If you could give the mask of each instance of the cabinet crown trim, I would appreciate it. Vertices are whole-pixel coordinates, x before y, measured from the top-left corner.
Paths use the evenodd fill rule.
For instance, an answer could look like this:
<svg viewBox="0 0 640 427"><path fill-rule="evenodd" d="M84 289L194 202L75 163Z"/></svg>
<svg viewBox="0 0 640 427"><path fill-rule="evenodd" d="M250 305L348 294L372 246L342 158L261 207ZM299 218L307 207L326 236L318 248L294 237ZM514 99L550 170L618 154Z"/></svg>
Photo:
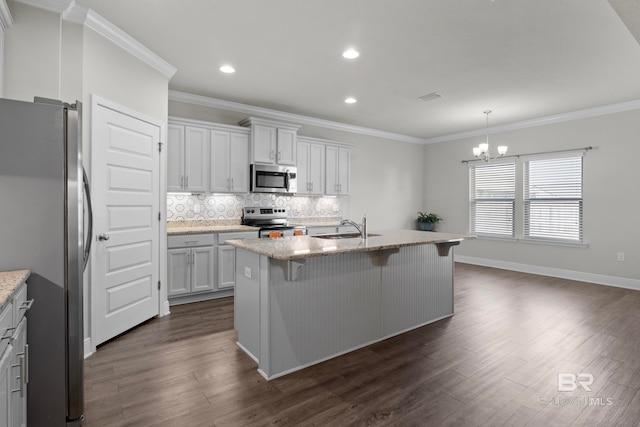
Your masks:
<svg viewBox="0 0 640 427"><path fill-rule="evenodd" d="M350 143L340 142L318 138L298 135L297 140L299 142L305 142L318 143L328 145L343 146L341 147L349 148L354 146L354 144Z"/></svg>
<svg viewBox="0 0 640 427"><path fill-rule="evenodd" d="M251 130L246 127L239 126L205 121L194 119L175 117L168 117L168 124L175 125L179 125L194 126L212 129L220 130L224 130L243 133L249 134Z"/></svg>
<svg viewBox="0 0 640 427"><path fill-rule="evenodd" d="M262 125L271 126L281 128L285 128L297 131L301 126L292 123L282 122L265 119L253 117L249 117L237 123L241 126L247 127L255 124Z"/></svg>

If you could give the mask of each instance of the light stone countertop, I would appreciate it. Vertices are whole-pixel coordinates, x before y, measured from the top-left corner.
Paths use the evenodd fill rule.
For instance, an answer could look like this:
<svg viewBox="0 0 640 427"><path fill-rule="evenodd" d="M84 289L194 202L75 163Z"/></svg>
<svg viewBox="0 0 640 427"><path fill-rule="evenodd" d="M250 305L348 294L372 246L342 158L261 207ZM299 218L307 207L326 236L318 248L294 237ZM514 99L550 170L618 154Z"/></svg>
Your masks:
<svg viewBox="0 0 640 427"><path fill-rule="evenodd" d="M254 227L241 225L239 221L231 220L196 220L192 221L171 221L167 222L167 235L188 234L206 233L227 232L250 231L258 231L259 227Z"/></svg>
<svg viewBox="0 0 640 427"><path fill-rule="evenodd" d="M30 270L18 270L12 271L0 272L0 310L13 294L19 285L26 281L30 274Z"/></svg>
<svg viewBox="0 0 640 427"><path fill-rule="evenodd" d="M389 230L370 233L380 235L371 236L365 241L359 238L341 239L326 239L310 236L296 236L268 239L244 239L228 240L227 243L235 247L240 248L276 259L285 260L303 259L318 256L324 256L352 252L363 252L397 248L407 246L426 244L444 244L449 243L454 245L464 240L475 239L475 235L428 232L414 230Z"/></svg>

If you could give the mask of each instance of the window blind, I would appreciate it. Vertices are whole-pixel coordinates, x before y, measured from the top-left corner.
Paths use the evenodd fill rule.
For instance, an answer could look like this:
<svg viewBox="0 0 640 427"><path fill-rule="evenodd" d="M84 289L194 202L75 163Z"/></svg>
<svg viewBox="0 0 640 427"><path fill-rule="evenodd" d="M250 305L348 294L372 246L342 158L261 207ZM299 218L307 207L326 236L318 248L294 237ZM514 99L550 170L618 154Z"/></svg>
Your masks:
<svg viewBox="0 0 640 427"><path fill-rule="evenodd" d="M569 157L524 161L524 238L548 240L556 240L580 243L583 239L583 191L582 172L583 168L582 155Z"/></svg>
<svg viewBox="0 0 640 427"><path fill-rule="evenodd" d="M470 231L476 235L502 237L514 237L515 186L515 162L503 163L470 165L469 173L470 219Z"/></svg>

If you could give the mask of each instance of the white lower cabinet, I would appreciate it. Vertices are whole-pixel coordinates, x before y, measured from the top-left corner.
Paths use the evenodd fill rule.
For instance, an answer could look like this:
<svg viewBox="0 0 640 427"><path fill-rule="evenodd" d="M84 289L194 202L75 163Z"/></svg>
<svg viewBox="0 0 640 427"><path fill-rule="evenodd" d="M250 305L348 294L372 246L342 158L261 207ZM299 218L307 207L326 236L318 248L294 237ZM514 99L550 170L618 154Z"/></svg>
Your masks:
<svg viewBox="0 0 640 427"><path fill-rule="evenodd" d="M198 234L196 235L189 235L169 236L168 243L168 296L170 297L215 290L214 267L214 240L212 234Z"/></svg>
<svg viewBox="0 0 640 427"><path fill-rule="evenodd" d="M11 366L12 372L10 379L11 395L11 401L12 427L26 427L27 423L27 395L28 373L28 348L26 335L27 325L27 319L23 318L17 328L14 336L14 340L12 352L12 362Z"/></svg>
<svg viewBox="0 0 640 427"><path fill-rule="evenodd" d="M218 247L218 289L225 289L234 288L236 280L235 279L235 253L236 255L235 247L228 245L223 245Z"/></svg>
<svg viewBox="0 0 640 427"><path fill-rule="evenodd" d="M27 320L24 315L31 305L32 301L26 301L26 283L22 283L15 291L13 295L0 311L0 427L27 427L27 390L29 366L29 356L27 340Z"/></svg>
<svg viewBox="0 0 640 427"><path fill-rule="evenodd" d="M0 427L7 427L11 426L12 418L11 410L12 406L10 397L11 397L10 379L11 375L12 353L12 347L8 346L5 352L0 355Z"/></svg>
<svg viewBox="0 0 640 427"><path fill-rule="evenodd" d="M253 239L258 238L258 231L251 231L247 232L236 232L218 233L218 289L231 289L235 288L236 280L236 271L235 267L236 261L236 250L233 246L226 244L226 240L241 239Z"/></svg>
<svg viewBox="0 0 640 427"><path fill-rule="evenodd" d="M168 239L168 295L171 304L177 304L233 295L233 291L236 282L235 269L235 247L226 244L226 240L250 238L258 238L258 231L244 232L208 233L185 235L171 235Z"/></svg>

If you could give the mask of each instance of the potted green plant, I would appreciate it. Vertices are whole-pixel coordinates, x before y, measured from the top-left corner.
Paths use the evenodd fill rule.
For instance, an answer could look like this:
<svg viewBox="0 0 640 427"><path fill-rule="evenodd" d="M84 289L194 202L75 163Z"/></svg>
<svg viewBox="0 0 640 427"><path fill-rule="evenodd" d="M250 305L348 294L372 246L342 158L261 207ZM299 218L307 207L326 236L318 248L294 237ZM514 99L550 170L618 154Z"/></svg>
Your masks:
<svg viewBox="0 0 640 427"><path fill-rule="evenodd" d="M433 231L434 225L443 219L436 214L432 213L418 212L418 216L417 220L419 228L424 231Z"/></svg>

